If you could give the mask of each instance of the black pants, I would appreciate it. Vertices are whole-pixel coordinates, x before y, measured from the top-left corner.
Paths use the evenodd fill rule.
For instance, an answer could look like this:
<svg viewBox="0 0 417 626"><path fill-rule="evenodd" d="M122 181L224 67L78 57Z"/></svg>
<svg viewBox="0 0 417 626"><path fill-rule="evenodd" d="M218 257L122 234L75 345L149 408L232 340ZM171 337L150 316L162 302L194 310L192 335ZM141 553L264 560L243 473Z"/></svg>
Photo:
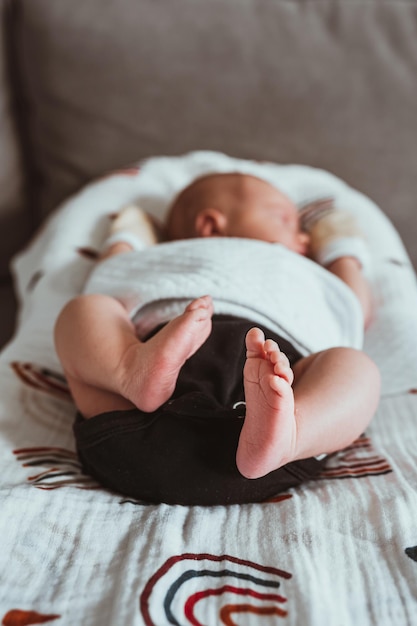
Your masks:
<svg viewBox="0 0 417 626"><path fill-rule="evenodd" d="M78 453L85 471L93 476L104 485L127 496L147 502L190 505L209 505L242 503L262 501L312 477L319 472L323 464L314 458L293 462L258 479L246 479L237 470L235 458L239 437L245 415L243 380L243 368L246 356L245 334L254 324L244 319L218 315L213 317L213 328L210 336L200 349L187 361L181 370L174 393L170 400L153 413L146 413L137 409L107 412L86 420L78 415L74 427ZM275 339L292 364L302 357L288 342L263 328L267 338Z"/></svg>

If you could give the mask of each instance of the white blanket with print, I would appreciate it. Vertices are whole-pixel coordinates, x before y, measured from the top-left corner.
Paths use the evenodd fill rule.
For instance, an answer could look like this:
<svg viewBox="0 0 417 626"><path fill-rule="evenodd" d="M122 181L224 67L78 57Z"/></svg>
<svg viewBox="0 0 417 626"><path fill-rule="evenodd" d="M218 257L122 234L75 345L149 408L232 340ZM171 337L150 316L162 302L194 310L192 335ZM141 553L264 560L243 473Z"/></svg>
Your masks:
<svg viewBox="0 0 417 626"><path fill-rule="evenodd" d="M412 626L417 610L417 295L415 273L395 229L372 201L326 172L309 167L240 161L214 152L198 152L175 158L156 158L96 182L73 196L49 219L30 246L12 264L21 307L17 334L0 356L0 622L6 625L51 623L60 626L119 626L218 625L273 626L282 622L288 625ZM300 206L331 196L340 208L353 211L366 235L372 258L372 286L375 314L365 338L365 348L382 369L383 395L378 411L365 436L332 458L320 478L289 491L268 502L242 506L216 507L147 506L103 489L81 471L74 449L72 427L75 411L53 347L52 328L61 306L82 290L108 231L109 217L133 200L161 219L174 195L197 175L219 171L245 171L266 178L290 196Z"/></svg>

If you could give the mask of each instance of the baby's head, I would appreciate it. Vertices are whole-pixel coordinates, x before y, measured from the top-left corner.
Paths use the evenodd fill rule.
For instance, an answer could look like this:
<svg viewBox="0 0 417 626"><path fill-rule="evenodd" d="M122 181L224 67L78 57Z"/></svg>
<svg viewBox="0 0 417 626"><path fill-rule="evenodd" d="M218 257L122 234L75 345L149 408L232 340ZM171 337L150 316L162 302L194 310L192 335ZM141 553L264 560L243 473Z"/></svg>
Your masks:
<svg viewBox="0 0 417 626"><path fill-rule="evenodd" d="M182 191L173 202L168 215L167 234L169 240L199 237L214 237L218 236L251 238L273 243L280 243L292 250L301 254L307 254L308 236L300 230L299 215L296 205L285 195L269 183L255 176L237 173L207 175L196 180Z"/></svg>

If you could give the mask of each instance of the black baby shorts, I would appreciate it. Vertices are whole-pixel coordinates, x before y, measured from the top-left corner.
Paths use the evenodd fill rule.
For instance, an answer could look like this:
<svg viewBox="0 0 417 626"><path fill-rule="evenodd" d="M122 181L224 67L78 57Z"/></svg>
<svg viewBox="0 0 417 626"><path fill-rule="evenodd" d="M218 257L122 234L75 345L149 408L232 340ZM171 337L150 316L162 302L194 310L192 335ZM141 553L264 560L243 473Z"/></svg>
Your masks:
<svg viewBox="0 0 417 626"><path fill-rule="evenodd" d="M103 413L87 420L78 414L74 427L77 449L84 471L94 477L105 486L135 500L157 503L189 505L214 505L237 504L264 501L313 477L322 469L323 462L313 458L293 462L258 479L246 479L237 470L235 456L245 413L243 381L243 369L246 356L245 335L254 324L247 320L230 316L214 315L212 333L206 342L185 364L180 373L174 393L170 400L153 413L146 413L136 409ZM286 340L261 327L267 337L275 340L293 365L301 356Z"/></svg>

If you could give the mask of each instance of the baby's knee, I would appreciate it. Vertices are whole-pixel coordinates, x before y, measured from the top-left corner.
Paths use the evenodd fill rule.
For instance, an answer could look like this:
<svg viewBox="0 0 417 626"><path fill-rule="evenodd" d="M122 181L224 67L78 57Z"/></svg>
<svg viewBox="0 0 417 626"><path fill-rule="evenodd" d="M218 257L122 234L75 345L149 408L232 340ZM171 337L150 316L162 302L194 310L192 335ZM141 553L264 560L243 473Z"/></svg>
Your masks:
<svg viewBox="0 0 417 626"><path fill-rule="evenodd" d="M381 374L379 369L375 362L366 354L362 352L362 354L366 361L366 365L368 374L368 379L372 385L375 392L380 393L381 385Z"/></svg>
<svg viewBox="0 0 417 626"><path fill-rule="evenodd" d="M114 299L102 294L82 294L71 299L63 308L60 314L60 317L66 319L75 319L80 316L89 316L91 313L95 315L106 308Z"/></svg>
<svg viewBox="0 0 417 626"><path fill-rule="evenodd" d="M86 295L79 295L70 300L62 309L57 318L54 329L55 339L59 339L60 335L64 335L80 325L84 325L90 321L96 318L98 311L102 310L105 303L103 299L108 297L98 294L90 294Z"/></svg>
<svg viewBox="0 0 417 626"><path fill-rule="evenodd" d="M339 348L343 350L347 356L346 358L351 359L351 363L358 376L362 379L364 384L368 387L370 392L373 395L379 395L381 384L381 377L379 368L376 364L366 353L361 350L350 348Z"/></svg>

